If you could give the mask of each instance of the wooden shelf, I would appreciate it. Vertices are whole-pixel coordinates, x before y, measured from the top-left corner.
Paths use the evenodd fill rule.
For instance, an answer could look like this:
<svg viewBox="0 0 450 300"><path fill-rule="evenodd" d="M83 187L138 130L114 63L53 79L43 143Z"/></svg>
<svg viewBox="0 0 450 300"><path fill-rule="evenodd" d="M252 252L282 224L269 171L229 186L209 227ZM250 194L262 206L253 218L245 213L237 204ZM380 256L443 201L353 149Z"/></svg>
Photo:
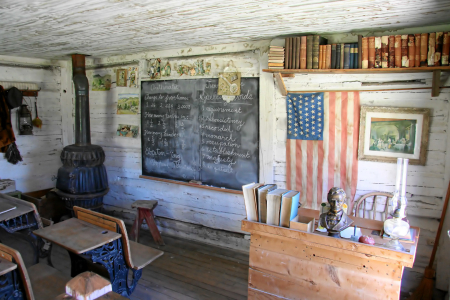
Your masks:
<svg viewBox="0 0 450 300"><path fill-rule="evenodd" d="M288 92L284 83L283 77L293 77L297 74L361 74L394 73L410 73L429 72L433 72L432 86L431 88L432 92L431 94L433 98L439 96L440 88L440 72L450 72L450 66L436 66L434 67L423 67L401 68L382 68L360 69L263 69L263 72L273 73L279 86L282 95L286 96Z"/></svg>

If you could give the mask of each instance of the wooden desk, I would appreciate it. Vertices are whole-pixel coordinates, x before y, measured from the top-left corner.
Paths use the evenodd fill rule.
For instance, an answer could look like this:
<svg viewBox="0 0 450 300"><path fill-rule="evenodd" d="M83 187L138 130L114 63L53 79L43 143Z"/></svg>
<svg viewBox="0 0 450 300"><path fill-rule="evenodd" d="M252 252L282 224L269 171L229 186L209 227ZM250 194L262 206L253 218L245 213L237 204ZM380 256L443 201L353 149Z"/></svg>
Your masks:
<svg viewBox="0 0 450 300"><path fill-rule="evenodd" d="M14 263L3 258L0 258L0 276L1 276L14 270L17 269L17 265Z"/></svg>
<svg viewBox="0 0 450 300"><path fill-rule="evenodd" d="M309 233L292 229L242 220L242 230L251 233L249 281L249 290L248 299L365 299L399 299L400 293L400 285L404 267L413 267L420 228L415 228L417 233L416 239L414 244L403 243L408 252L401 252L381 247L386 241L379 237L374 237L376 244L372 246L343 239L328 237L326 233L315 232ZM383 222L351 217L364 233L369 233L373 230L381 230ZM298 214L318 219L319 211L300 209Z"/></svg>
<svg viewBox="0 0 450 300"><path fill-rule="evenodd" d="M52 226L40 229L33 232L34 234L52 242L66 249L67 250L76 254L81 254L100 247L113 241L121 238L121 234L111 231L109 231L81 220L74 218L72 218L56 224Z"/></svg>

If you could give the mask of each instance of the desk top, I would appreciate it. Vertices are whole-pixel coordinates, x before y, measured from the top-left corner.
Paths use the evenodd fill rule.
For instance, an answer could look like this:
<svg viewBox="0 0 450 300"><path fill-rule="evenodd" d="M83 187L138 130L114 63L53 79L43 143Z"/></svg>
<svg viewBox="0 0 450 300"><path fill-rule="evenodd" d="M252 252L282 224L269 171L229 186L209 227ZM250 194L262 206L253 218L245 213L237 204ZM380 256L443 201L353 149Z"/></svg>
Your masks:
<svg viewBox="0 0 450 300"><path fill-rule="evenodd" d="M0 258L0 276L10 272L16 269L17 267L18 266L14 263L3 258Z"/></svg>
<svg viewBox="0 0 450 300"><path fill-rule="evenodd" d="M81 254L94 249L118 239L121 238L121 234L115 232L109 231L81 220L74 218L72 218L67 220L42 229L37 230L33 232L36 235L54 243L68 250L77 254Z"/></svg>
<svg viewBox="0 0 450 300"><path fill-rule="evenodd" d="M32 204L27 202L4 194L0 194L0 202L7 204L9 204L16 207L16 209L0 214L0 222L2 222L6 220L9 220L34 211L34 208Z"/></svg>

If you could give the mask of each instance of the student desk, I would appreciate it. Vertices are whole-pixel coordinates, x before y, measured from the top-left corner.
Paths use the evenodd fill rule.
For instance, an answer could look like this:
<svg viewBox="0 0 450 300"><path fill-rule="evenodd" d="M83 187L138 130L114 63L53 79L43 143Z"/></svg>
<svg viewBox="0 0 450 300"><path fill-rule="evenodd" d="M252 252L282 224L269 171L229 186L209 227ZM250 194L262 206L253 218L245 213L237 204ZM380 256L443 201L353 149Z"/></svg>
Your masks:
<svg viewBox="0 0 450 300"><path fill-rule="evenodd" d="M309 233L292 229L242 220L242 230L251 233L251 239L249 269L248 299L365 299L399 299L401 281L404 267L412 267L414 262L419 232L419 228L414 227L416 231L415 243L411 244L402 243L408 252L397 251L381 247L387 241L378 236L373 236L376 245L369 245L352 241L348 239L327 237L327 233L314 232ZM363 234L370 235L373 230L380 230L383 226L383 222L353 217L354 225L361 228ZM319 218L319 211L304 209L299 209L299 215Z"/></svg>

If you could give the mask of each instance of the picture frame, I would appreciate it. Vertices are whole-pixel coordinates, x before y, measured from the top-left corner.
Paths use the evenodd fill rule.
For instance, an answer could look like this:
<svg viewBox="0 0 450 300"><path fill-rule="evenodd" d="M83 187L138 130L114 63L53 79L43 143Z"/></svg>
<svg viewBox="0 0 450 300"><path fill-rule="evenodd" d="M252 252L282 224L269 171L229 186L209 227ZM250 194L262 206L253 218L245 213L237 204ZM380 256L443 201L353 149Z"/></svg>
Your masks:
<svg viewBox="0 0 450 300"><path fill-rule="evenodd" d="M118 69L116 72L116 86L119 87L127 87L127 69Z"/></svg>
<svg viewBox="0 0 450 300"><path fill-rule="evenodd" d="M377 107L369 106L361 106L360 117L360 126L358 156L358 160L393 163L397 163L397 158L408 158L410 164L417 165L425 165L429 138L429 129L430 109L424 108Z"/></svg>

